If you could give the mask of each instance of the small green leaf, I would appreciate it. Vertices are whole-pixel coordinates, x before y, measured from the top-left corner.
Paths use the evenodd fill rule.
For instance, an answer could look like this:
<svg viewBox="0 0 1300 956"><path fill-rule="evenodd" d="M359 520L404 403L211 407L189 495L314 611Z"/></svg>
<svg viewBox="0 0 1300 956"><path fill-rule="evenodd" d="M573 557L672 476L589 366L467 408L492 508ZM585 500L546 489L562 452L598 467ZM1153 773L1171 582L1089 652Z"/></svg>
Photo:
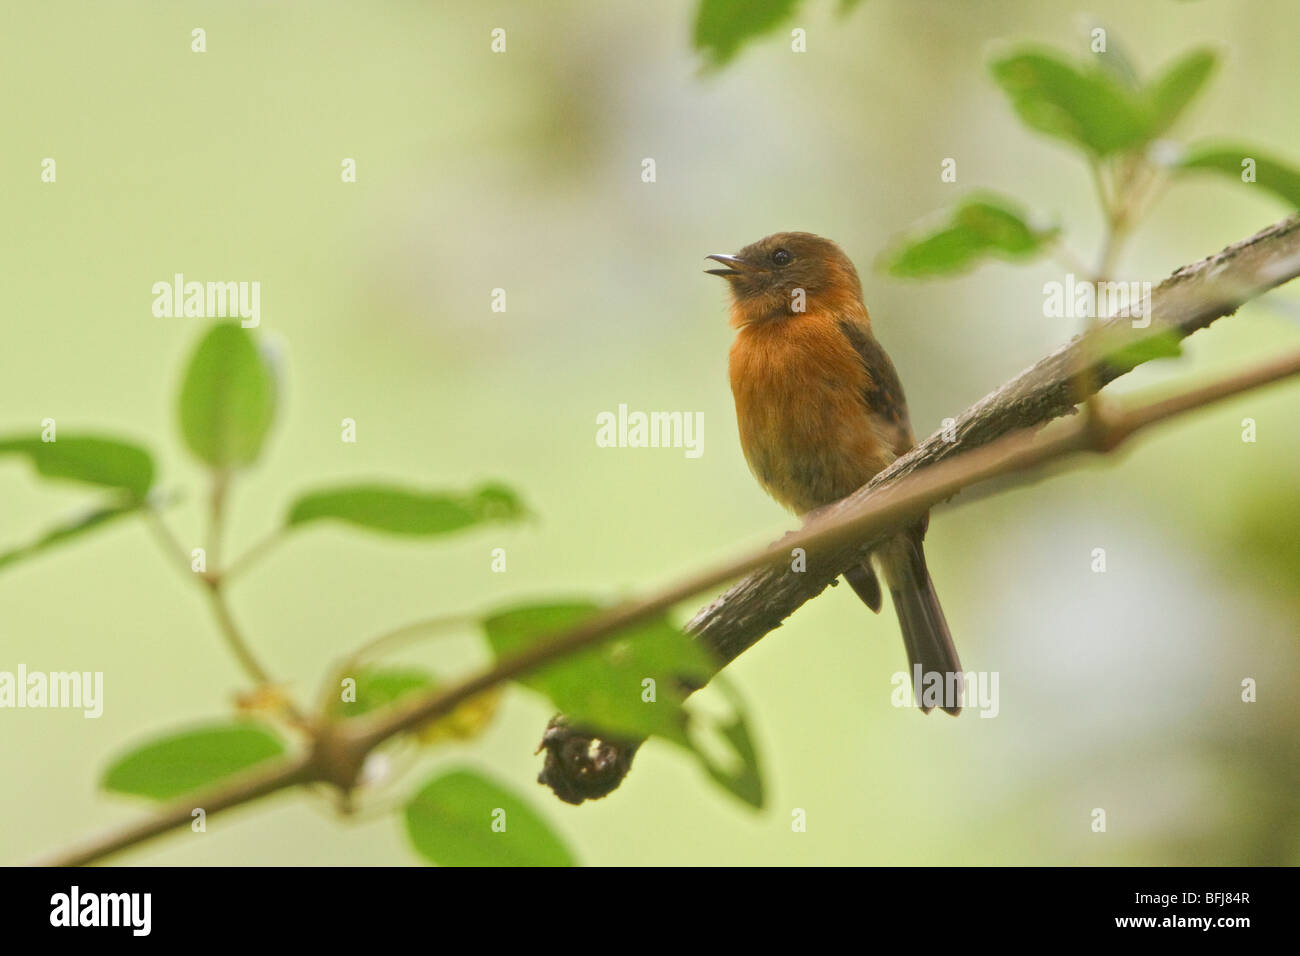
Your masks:
<svg viewBox="0 0 1300 956"><path fill-rule="evenodd" d="M982 199L970 199L960 205L955 216L956 225L976 235L987 248L1014 258L1036 253L1051 233L1038 234L1026 224L1018 212L990 197Z"/></svg>
<svg viewBox="0 0 1300 956"><path fill-rule="evenodd" d="M919 277L954 274L967 270L986 257L996 257L1013 261L1029 258L1043 251L1055 237L1056 230L1035 230L1024 221L1022 214L1006 201L990 194L964 200L954 211L948 225L919 238L902 242L882 255L879 265L892 275L903 277Z"/></svg>
<svg viewBox="0 0 1300 956"><path fill-rule="evenodd" d="M731 60L744 44L772 31L792 14L800 0L701 0L694 28L694 45L712 66L720 66Z"/></svg>
<svg viewBox="0 0 1300 956"><path fill-rule="evenodd" d="M1207 170L1224 174L1246 185L1256 185L1277 195L1295 207L1300 208L1300 170L1263 154L1258 150L1239 144L1225 143L1197 144L1190 148L1178 166L1183 170ZM1242 178L1253 172L1254 183ZM1253 167L1246 160L1253 160Z"/></svg>
<svg viewBox="0 0 1300 956"><path fill-rule="evenodd" d="M613 735L633 737L655 734L689 748L679 679L703 683L715 669L704 649L663 618L630 628L619 639L559 660L538 671L519 678L519 682L547 696L572 722ZM496 613L483 622L486 637L498 660L510 657L598 613L600 606L587 602L522 606ZM654 680L654 701L643 700L648 680Z"/></svg>
<svg viewBox="0 0 1300 956"><path fill-rule="evenodd" d="M1013 106L1025 124L1036 130L1071 143L1098 157L1140 145L1150 137L1142 103L1107 71L1093 64L1082 70L1051 51L1023 50L998 59L991 64L992 76L1011 99Z"/></svg>
<svg viewBox="0 0 1300 956"><path fill-rule="evenodd" d="M727 684L714 677L731 705L731 717L719 721L685 710L683 680L694 687L704 684L717 668L697 643L661 618L632 629L612 646L600 647L563 659L517 681L547 696L571 725L584 727L594 735L630 740L655 734L692 752L716 782L751 806L762 807L763 787L757 756L740 696ZM600 607L591 601L523 606L497 613L483 621L489 643L500 660L536 646L540 640L566 630L599 613ZM701 735L711 735L730 752L730 760L719 761L702 742Z"/></svg>
<svg viewBox="0 0 1300 956"><path fill-rule="evenodd" d="M482 523L519 521L528 514L517 494L501 484L488 484L468 493L419 492L393 486L360 485L303 494L291 507L286 522L291 527L322 519L332 519L372 530L396 534L423 536L445 534Z"/></svg>
<svg viewBox="0 0 1300 956"><path fill-rule="evenodd" d="M104 525L122 516L133 513L144 506L141 500L99 506L67 522L57 525L33 541L0 554L0 569L25 558L33 556L49 548Z"/></svg>
<svg viewBox="0 0 1300 956"><path fill-rule="evenodd" d="M960 273L970 268L980 259L985 247L978 237L969 230L952 226L907 243L885 254L880 264L891 275L907 278Z"/></svg>
<svg viewBox="0 0 1300 956"><path fill-rule="evenodd" d="M186 445L203 462L217 469L236 468L251 464L259 455L274 417L276 402L275 377L273 367L254 342L253 333L234 322L223 322L213 326L201 341L186 370L180 393L180 425Z"/></svg>
<svg viewBox="0 0 1300 956"><path fill-rule="evenodd" d="M367 667L350 676L356 681L355 701L336 700L332 706L333 713L341 717L350 718L394 705L409 695L421 691L433 691L441 682L433 675L420 669L405 667ZM496 714L501 694L499 687L492 687L462 702L449 713L429 720L416 729L414 736L421 744L428 745L449 741L464 741L478 736L485 731Z"/></svg>
<svg viewBox="0 0 1300 956"><path fill-rule="evenodd" d="M437 683L431 674L415 668L364 668L352 676L356 683L356 700L347 702L339 700L334 703L334 712L341 716L354 717L389 706L401 698L415 691L431 688Z"/></svg>
<svg viewBox="0 0 1300 956"><path fill-rule="evenodd" d="M404 814L407 834L417 852L430 862L442 866L574 866L575 862L571 851L545 820L517 795L473 772L461 770L443 774L429 781L407 804Z"/></svg>
<svg viewBox="0 0 1300 956"><path fill-rule="evenodd" d="M247 721L211 724L158 738L115 759L105 773L101 785L109 791L161 800L173 799L248 769L267 760L285 753L285 747L281 740L261 725Z"/></svg>
<svg viewBox="0 0 1300 956"><path fill-rule="evenodd" d="M154 466L149 453L137 445L114 439L86 436L65 436L49 442L42 441L40 437L17 436L0 439L0 455L13 454L26 456L41 476L73 480L122 490L137 498L142 498L153 484Z"/></svg>
<svg viewBox="0 0 1300 956"><path fill-rule="evenodd" d="M1177 59L1158 79L1148 85L1144 93L1149 119L1150 136L1154 137L1163 133L1173 124L1204 85L1215 67L1217 59L1213 51L1199 48Z"/></svg>
<svg viewBox="0 0 1300 956"><path fill-rule="evenodd" d="M1148 361L1156 359L1182 356L1181 336L1170 328L1153 333L1143 334L1139 337L1120 343L1114 343L1103 340L1101 351L1104 361L1120 371L1127 372ZM1129 333L1124 333L1124 339L1130 339Z"/></svg>
<svg viewBox="0 0 1300 956"><path fill-rule="evenodd" d="M742 699L733 685L719 674L711 681L711 686L717 687L731 704L732 719L722 721L713 729L732 751L734 769L722 765L710 757L705 749L693 741L696 751L710 776L723 788L756 809L762 809L764 802L764 787L758 754L748 727L748 716ZM696 717L692 723L697 727L702 721Z"/></svg>

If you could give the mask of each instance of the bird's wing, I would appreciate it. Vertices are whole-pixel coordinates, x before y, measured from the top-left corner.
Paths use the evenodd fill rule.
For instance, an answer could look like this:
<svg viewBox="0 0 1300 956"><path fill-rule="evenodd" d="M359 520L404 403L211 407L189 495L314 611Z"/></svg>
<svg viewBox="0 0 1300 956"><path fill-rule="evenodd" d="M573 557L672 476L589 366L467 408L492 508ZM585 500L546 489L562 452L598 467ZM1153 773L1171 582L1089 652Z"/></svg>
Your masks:
<svg viewBox="0 0 1300 956"><path fill-rule="evenodd" d="M865 324L841 318L838 323L840 330L861 359L867 372L867 382L862 391L862 397L868 412L896 455L902 455L914 445L914 441L904 393L895 368L883 348Z"/></svg>

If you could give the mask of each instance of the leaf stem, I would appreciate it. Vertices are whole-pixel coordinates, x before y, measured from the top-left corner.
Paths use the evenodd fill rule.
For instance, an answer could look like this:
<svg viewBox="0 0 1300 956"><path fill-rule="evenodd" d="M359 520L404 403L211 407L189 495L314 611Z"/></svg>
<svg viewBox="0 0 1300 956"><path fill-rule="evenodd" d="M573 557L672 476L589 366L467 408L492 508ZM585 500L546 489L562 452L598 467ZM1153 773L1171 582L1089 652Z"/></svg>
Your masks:
<svg viewBox="0 0 1300 956"><path fill-rule="evenodd" d="M153 504L146 504L144 511L145 519L161 549L173 557L177 564L178 568L187 574L191 573L191 560L165 521L161 514Z"/></svg>
<svg viewBox="0 0 1300 956"><path fill-rule="evenodd" d="M1053 256L1059 265L1083 279L1091 279L1091 270L1084 262L1082 257L1058 234L1052 241Z"/></svg>
<svg viewBox="0 0 1300 956"><path fill-rule="evenodd" d="M256 684L265 685L273 683L269 674L258 660L236 624L219 582L215 581L207 581L207 588L213 613L215 617L228 646L245 672Z"/></svg>
<svg viewBox="0 0 1300 956"><path fill-rule="evenodd" d="M208 564L215 572L219 567L219 555L221 540L224 529L224 519L225 505L230 483L230 471L218 467L211 472L211 486L209 502L209 528L207 552Z"/></svg>
<svg viewBox="0 0 1300 956"><path fill-rule="evenodd" d="M228 581L240 575L286 539L286 529L279 527L267 534L232 562L222 573L223 580Z"/></svg>

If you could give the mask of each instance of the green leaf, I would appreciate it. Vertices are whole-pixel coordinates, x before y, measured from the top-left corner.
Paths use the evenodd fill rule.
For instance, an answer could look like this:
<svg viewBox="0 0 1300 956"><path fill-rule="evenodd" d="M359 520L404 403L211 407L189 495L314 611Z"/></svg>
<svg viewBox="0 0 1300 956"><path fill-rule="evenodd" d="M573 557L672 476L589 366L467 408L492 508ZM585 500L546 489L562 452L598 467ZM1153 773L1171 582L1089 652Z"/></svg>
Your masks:
<svg viewBox="0 0 1300 956"><path fill-rule="evenodd" d="M259 455L274 417L276 402L276 389L273 367L254 342L253 333L233 321L215 324L202 340L190 361L182 383L180 397L180 424L185 443L200 460L217 469L236 468L251 464Z"/></svg>
<svg viewBox="0 0 1300 956"><path fill-rule="evenodd" d="M1207 170L1224 174L1246 185L1256 185L1277 195L1295 207L1300 208L1300 172L1295 167L1267 156L1248 146L1230 143L1198 144L1190 148L1179 164L1181 170ZM1247 170L1243 165L1248 158L1254 161L1254 184L1242 179Z"/></svg>
<svg viewBox="0 0 1300 956"><path fill-rule="evenodd" d="M957 226L968 230L975 235L990 249L1011 257L1028 255L1038 252L1043 242L1052 233L1038 234L1023 221L1018 211L1001 204L993 197L988 198L967 200L958 209L955 217Z"/></svg>
<svg viewBox="0 0 1300 956"><path fill-rule="evenodd" d="M986 246L969 230L954 226L939 230L886 253L882 259L882 266L889 274L899 277L918 277L959 273L973 266L981 257Z"/></svg>
<svg viewBox="0 0 1300 956"><path fill-rule="evenodd" d="M1174 123L1207 81L1218 59L1212 50L1199 49L1184 55L1177 60L1157 79L1147 86L1144 95L1148 113L1149 135L1153 138L1163 133Z"/></svg>
<svg viewBox="0 0 1300 956"><path fill-rule="evenodd" d="M715 676L710 686L717 687L731 704L732 718L719 723L711 729L728 745L733 757L732 766L725 766L712 758L698 742L694 742L695 749L710 776L723 788L754 808L761 809L764 803L764 787L758 754L748 727L748 716L742 699L733 685L719 674ZM696 719L695 724L702 722Z"/></svg>
<svg viewBox="0 0 1300 956"><path fill-rule="evenodd" d="M1048 135L1067 141L1098 157L1140 145L1150 137L1143 104L1108 72L1095 64L1082 70L1050 51L1023 50L998 59L991 64L992 77L1010 97L1014 108L1026 125Z"/></svg>
<svg viewBox="0 0 1300 956"><path fill-rule="evenodd" d="M350 718L392 706L414 692L435 690L441 682L433 675L417 668L401 667L367 667L352 676L356 682L356 701L335 700L332 711L338 716ZM449 713L429 720L416 729L415 738L423 745L472 739L484 732L496 714L500 697L500 688L493 687L460 703Z"/></svg>
<svg viewBox="0 0 1300 956"><path fill-rule="evenodd" d="M114 439L86 436L65 436L49 442L42 441L40 437L16 436L0 439L0 455L15 454L26 457L43 477L73 480L122 490L135 497L142 498L153 484L154 466L149 453L137 445Z"/></svg>
<svg viewBox="0 0 1300 956"><path fill-rule="evenodd" d="M261 725L249 722L224 722L211 724L158 738L115 759L105 773L101 785L108 791L163 800L176 798L240 772L286 752L281 740Z"/></svg>
<svg viewBox="0 0 1300 956"><path fill-rule="evenodd" d="M30 543L0 553L0 569L25 558L33 556L51 547L104 525L122 516L133 513L143 507L143 500L99 506L69 521L55 526Z"/></svg>
<svg viewBox="0 0 1300 956"><path fill-rule="evenodd" d="M712 66L720 66L731 60L745 43L773 30L791 15L798 5L799 0L701 0L694 28L694 45Z"/></svg>
<svg viewBox="0 0 1300 956"><path fill-rule="evenodd" d="M572 725L585 728L592 733L630 740L657 734L691 752L719 785L752 806L762 807L763 787L756 750L748 729L743 702L731 686L713 677L731 705L731 716L718 722L685 709L682 679L696 687L705 683L717 668L698 644L662 618L629 630L616 644L581 652L517 680L548 697ZM494 614L483 622L488 641L499 660L535 647L539 640L571 628L601 611L600 607L590 601L522 606ZM730 752L730 759L717 759L703 738L710 736ZM654 701L646 701L647 677L654 680Z"/></svg>
<svg viewBox="0 0 1300 956"><path fill-rule="evenodd" d="M1117 343L1103 339L1101 350L1103 360L1108 364L1124 372L1131 370L1144 363L1156 359L1182 356L1181 338L1177 332L1170 328L1152 333L1149 331L1134 339ZM1124 332L1123 339L1130 339L1129 333Z"/></svg>
<svg viewBox="0 0 1300 956"><path fill-rule="evenodd" d="M523 799L475 773L461 769L432 778L407 804L404 814L407 834L417 852L432 863L443 866L574 866L575 860L567 845Z"/></svg>
<svg viewBox="0 0 1300 956"><path fill-rule="evenodd" d="M989 195L964 200L954 211L948 225L919 238L904 241L883 254L879 264L892 275L902 277L919 277L955 274L968 269L984 258L995 257L1010 260L1022 260L1041 253L1055 237L1057 230L1036 231L1024 221L1020 212L1003 199Z"/></svg>
<svg viewBox="0 0 1300 956"><path fill-rule="evenodd" d="M517 681L545 695L575 723L613 735L633 737L654 734L691 748L686 732L679 678L703 683L715 669L704 649L663 618L630 628L619 639L559 660ZM539 642L596 614L600 606L589 602L521 606L491 615L482 622L487 640L499 660L534 647ZM654 680L654 702L643 701L646 679Z"/></svg>
<svg viewBox="0 0 1300 956"><path fill-rule="evenodd" d="M362 485L313 492L303 495L291 506L286 523L291 527L322 519L332 519L372 530L396 534L423 536L445 534L483 523L519 521L528 513L515 492L499 484L487 484L469 493L421 492L392 486Z"/></svg>
<svg viewBox="0 0 1300 956"><path fill-rule="evenodd" d="M353 717L388 707L403 697L413 692L434 687L436 682L432 675L416 668L364 668L352 676L356 682L356 701L347 702L338 699L334 704L334 712L341 716Z"/></svg>

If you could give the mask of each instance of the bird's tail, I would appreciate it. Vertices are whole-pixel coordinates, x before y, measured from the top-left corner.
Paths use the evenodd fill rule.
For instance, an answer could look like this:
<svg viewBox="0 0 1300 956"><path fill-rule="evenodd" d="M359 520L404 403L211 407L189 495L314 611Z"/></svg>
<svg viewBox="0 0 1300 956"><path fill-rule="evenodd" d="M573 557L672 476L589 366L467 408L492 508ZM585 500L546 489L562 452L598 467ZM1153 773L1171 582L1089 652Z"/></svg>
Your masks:
<svg viewBox="0 0 1300 956"><path fill-rule="evenodd" d="M942 681L939 707L955 717L961 710L962 668L926 564L919 527L900 534L881 547L877 551L899 620L909 662L909 676L915 688L925 689L936 680ZM919 692L917 703L926 714L933 709L934 702L927 703Z"/></svg>

